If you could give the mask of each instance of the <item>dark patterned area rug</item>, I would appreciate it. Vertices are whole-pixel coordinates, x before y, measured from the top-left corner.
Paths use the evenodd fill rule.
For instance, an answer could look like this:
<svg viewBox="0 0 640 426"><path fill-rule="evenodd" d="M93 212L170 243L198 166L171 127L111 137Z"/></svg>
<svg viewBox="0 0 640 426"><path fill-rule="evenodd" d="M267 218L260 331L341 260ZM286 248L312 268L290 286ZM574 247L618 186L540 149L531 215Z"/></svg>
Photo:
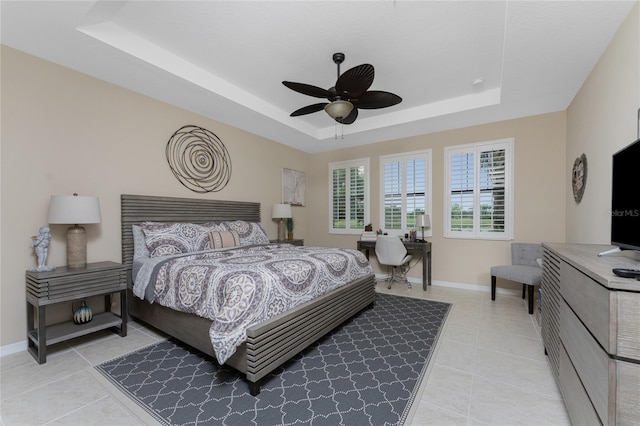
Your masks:
<svg viewBox="0 0 640 426"><path fill-rule="evenodd" d="M434 348L450 308L450 304L405 297L378 294L374 307L363 311L301 353L263 380L260 395L251 396L243 375L226 366L219 366L215 360L177 341L170 339L96 366L98 370L161 423L169 425L347 425L394 425L403 424L426 372Z"/></svg>

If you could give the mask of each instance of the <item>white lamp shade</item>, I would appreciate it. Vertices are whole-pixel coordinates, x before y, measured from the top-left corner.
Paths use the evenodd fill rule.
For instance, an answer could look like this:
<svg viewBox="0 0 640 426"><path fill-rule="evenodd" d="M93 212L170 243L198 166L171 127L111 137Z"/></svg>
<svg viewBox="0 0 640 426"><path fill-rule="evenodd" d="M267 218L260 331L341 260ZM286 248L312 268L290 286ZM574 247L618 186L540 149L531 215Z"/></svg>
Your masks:
<svg viewBox="0 0 640 426"><path fill-rule="evenodd" d="M291 204L275 204L272 208L272 218L291 218L292 216Z"/></svg>
<svg viewBox="0 0 640 426"><path fill-rule="evenodd" d="M415 219L416 219L416 227L423 228L430 228L430 220L429 215L417 215Z"/></svg>
<svg viewBox="0 0 640 426"><path fill-rule="evenodd" d="M48 215L48 222L51 224L90 224L101 223L101 213L98 197L70 195L55 195L51 197Z"/></svg>

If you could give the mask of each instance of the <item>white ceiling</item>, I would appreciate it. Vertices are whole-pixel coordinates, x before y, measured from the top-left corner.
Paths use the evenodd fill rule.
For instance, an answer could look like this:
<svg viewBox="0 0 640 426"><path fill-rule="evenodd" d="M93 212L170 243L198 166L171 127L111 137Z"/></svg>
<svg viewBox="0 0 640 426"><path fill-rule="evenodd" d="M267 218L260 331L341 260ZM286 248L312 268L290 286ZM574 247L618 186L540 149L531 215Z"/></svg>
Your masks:
<svg viewBox="0 0 640 426"><path fill-rule="evenodd" d="M31 1L1 1L1 42L3 44L310 153L323 151L566 109L636 1L323 1ZM397 106L376 110L361 110L356 123L341 128L322 111L299 117L288 116L293 110L322 101L293 91L280 84L284 79L329 88L336 82L336 67L331 58L336 51L347 55L340 72L363 63L373 63L376 73L371 90L386 90L404 98ZM478 87L471 87L475 79L484 80ZM344 131L344 139L334 137Z"/></svg>

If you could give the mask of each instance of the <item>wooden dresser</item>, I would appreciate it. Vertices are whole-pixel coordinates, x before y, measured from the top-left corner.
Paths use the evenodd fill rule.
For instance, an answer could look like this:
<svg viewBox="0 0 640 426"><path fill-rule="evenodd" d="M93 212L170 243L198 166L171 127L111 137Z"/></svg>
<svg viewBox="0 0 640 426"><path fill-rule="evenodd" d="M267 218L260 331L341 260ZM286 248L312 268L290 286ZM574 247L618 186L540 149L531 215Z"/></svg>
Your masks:
<svg viewBox="0 0 640 426"><path fill-rule="evenodd" d="M544 243L544 260L542 284L542 335L545 348L572 422L577 425L632 425L640 424L640 281L630 278L619 278L612 273L613 268L640 268L640 255L632 253L621 253L600 257L596 255L612 247L603 245L591 245Z"/></svg>

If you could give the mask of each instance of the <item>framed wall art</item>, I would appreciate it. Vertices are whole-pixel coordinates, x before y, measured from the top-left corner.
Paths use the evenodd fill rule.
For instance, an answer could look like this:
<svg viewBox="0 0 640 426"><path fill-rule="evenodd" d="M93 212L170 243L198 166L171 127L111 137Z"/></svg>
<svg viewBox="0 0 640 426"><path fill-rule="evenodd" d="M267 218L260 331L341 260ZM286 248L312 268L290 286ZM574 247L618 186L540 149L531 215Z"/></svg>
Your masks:
<svg viewBox="0 0 640 426"><path fill-rule="evenodd" d="M282 179L282 197L283 203L298 206L305 206L305 194L306 190L305 173L287 168L283 168Z"/></svg>
<svg viewBox="0 0 640 426"><path fill-rule="evenodd" d="M579 157L575 159L572 171L572 188L575 202L580 203L584 193L587 181L587 159L584 153Z"/></svg>

